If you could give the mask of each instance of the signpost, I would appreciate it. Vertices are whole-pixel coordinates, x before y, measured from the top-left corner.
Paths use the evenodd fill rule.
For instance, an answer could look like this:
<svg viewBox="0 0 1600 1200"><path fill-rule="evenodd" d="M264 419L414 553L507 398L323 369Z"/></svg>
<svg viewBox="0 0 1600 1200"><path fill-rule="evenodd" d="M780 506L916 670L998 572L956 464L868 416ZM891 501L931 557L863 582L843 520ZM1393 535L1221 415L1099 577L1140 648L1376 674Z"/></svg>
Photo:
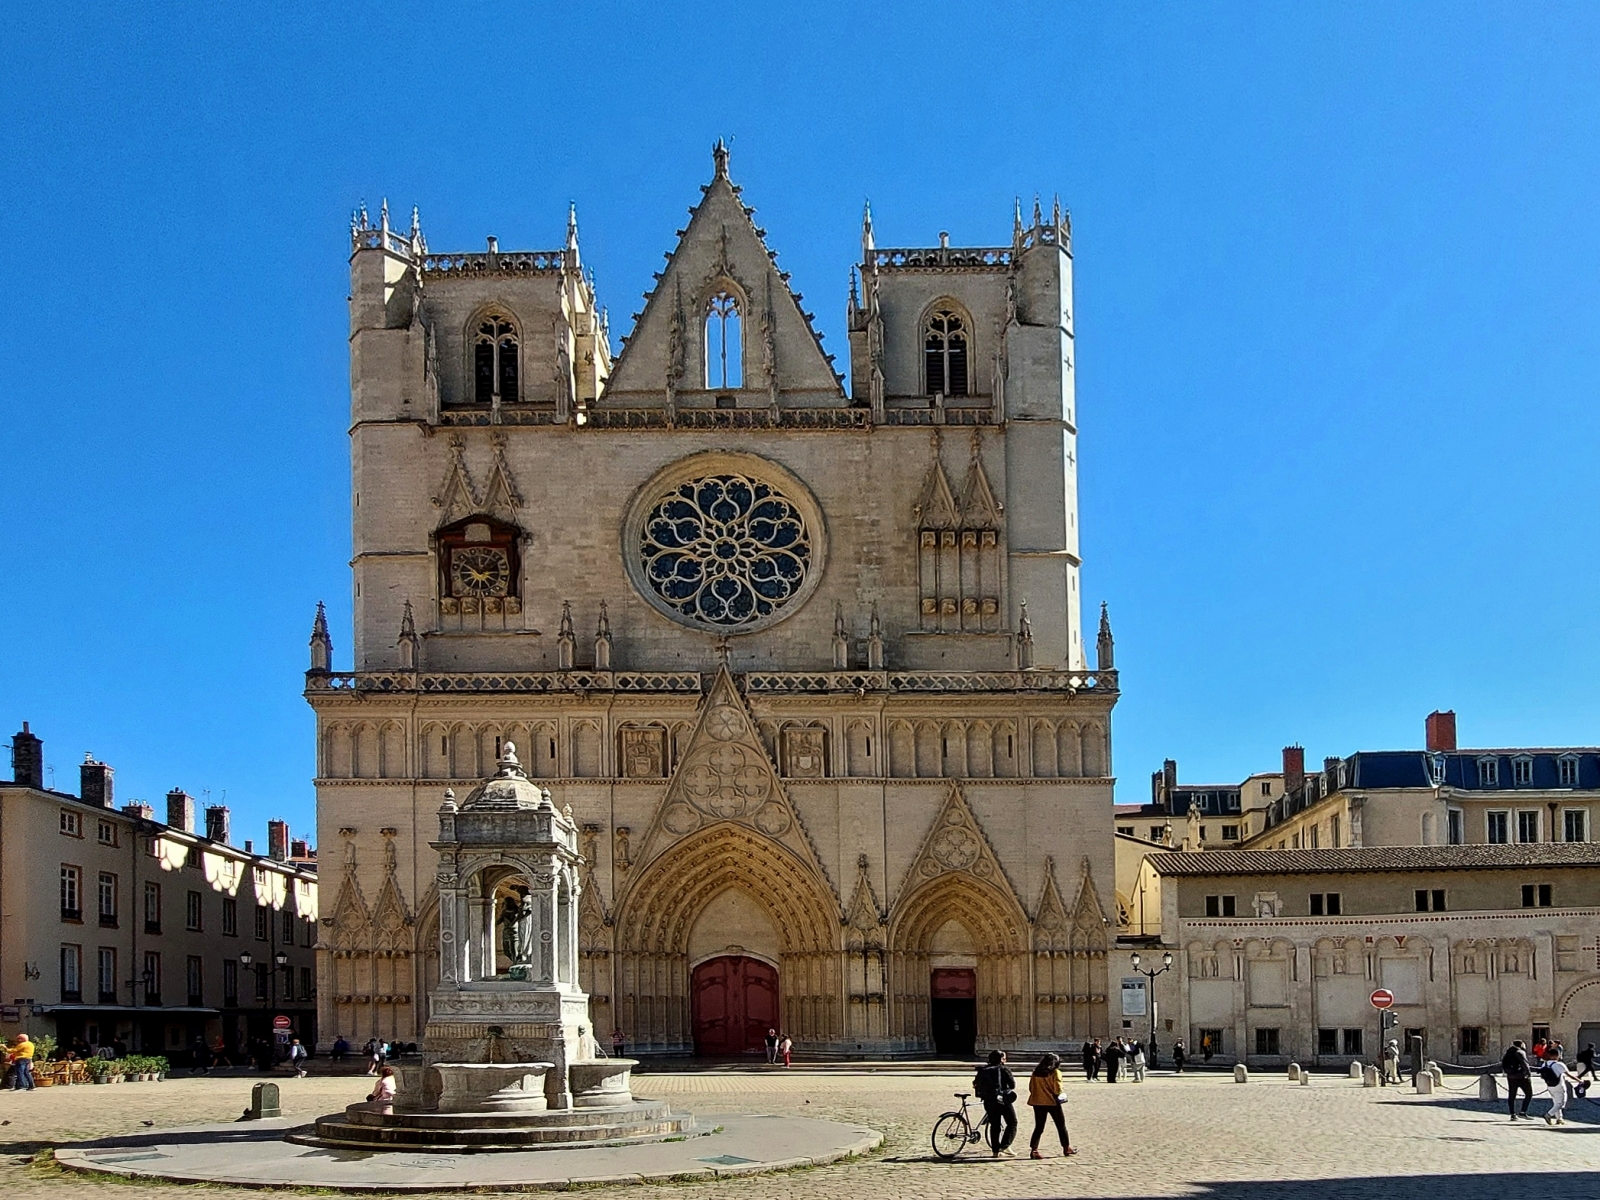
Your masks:
<svg viewBox="0 0 1600 1200"><path fill-rule="evenodd" d="M1392 1010L1396 999L1393 992L1384 988L1378 988L1371 993L1369 1001L1373 1008L1379 1011L1380 1025L1377 1052L1378 1069L1382 1078L1387 1080L1387 1070L1385 1056L1387 1034L1396 1021L1396 1015Z"/></svg>
<svg viewBox="0 0 1600 1200"><path fill-rule="evenodd" d="M1387 989L1380 988L1373 991L1369 999L1372 1007L1381 1011L1391 1008L1395 1002L1395 995Z"/></svg>
<svg viewBox="0 0 1600 1200"><path fill-rule="evenodd" d="M274 1029L287 1030L292 1027L292 1021L287 1015L279 1015L274 1017L273 1022Z"/></svg>

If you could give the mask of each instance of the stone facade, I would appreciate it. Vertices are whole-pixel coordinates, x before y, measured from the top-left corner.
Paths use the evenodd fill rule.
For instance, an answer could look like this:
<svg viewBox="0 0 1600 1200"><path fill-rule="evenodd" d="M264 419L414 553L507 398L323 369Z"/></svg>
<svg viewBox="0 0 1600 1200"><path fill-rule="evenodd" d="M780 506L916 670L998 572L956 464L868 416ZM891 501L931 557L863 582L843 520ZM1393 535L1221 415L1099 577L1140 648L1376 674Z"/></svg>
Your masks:
<svg viewBox="0 0 1600 1200"><path fill-rule="evenodd" d="M449 782L487 778L508 741L581 831L580 973L597 1031L620 1030L630 1050L739 1049L769 1019L817 1053L911 1053L976 1044L1045 1045L1107 1032L1107 955L1113 875L1110 717L1118 692L1108 623L1089 666L1080 618L1070 234L1063 214L1016 216L1009 247L877 249L869 213L849 300L850 392L754 223L718 147L713 176L615 363L592 285L581 268L575 218L562 251L434 255L415 220L408 234L357 218L351 263L355 671L339 674L319 615L306 694L317 714L319 825L333 877L322 939L322 1035L418 1037L438 974L435 815Z"/></svg>

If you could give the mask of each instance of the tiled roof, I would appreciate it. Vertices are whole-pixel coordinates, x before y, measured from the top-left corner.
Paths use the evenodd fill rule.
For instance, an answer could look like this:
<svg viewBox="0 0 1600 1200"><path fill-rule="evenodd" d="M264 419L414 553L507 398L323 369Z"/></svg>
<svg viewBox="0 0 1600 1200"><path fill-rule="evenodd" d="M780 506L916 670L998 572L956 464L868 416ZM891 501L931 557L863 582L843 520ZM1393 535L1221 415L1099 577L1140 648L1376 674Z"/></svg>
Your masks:
<svg viewBox="0 0 1600 1200"><path fill-rule="evenodd" d="M1526 844L1295 850L1228 850L1189 852L1167 852L1150 855L1148 860L1157 872L1169 876L1202 876L1485 869L1572 866L1600 866L1600 843L1538 843Z"/></svg>

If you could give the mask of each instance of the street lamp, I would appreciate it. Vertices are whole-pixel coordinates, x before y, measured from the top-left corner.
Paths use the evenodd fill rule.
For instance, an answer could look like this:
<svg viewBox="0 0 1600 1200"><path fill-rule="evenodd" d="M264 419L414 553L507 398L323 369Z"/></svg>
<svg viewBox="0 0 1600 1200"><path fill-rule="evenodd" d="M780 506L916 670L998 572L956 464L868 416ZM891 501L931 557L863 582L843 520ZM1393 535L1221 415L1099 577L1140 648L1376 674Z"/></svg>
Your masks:
<svg viewBox="0 0 1600 1200"><path fill-rule="evenodd" d="M1149 981L1149 1036L1146 1044L1153 1046L1155 1038L1156 1009L1153 982L1156 977L1170 970L1173 964L1173 954L1164 951L1161 968L1141 968L1141 955L1135 951L1131 956L1131 963L1135 973L1142 975ZM1156 1065L1154 1052L1152 1050L1150 1066L1153 1070Z"/></svg>
<svg viewBox="0 0 1600 1200"><path fill-rule="evenodd" d="M247 970L253 970L259 979L263 972L271 971L275 974L289 964L289 957L285 952L279 951L273 955L273 964L270 966L266 964L254 965L253 956L247 951L239 953L238 962ZM262 1006L266 1008L272 998L272 993L275 989L271 987L263 987Z"/></svg>

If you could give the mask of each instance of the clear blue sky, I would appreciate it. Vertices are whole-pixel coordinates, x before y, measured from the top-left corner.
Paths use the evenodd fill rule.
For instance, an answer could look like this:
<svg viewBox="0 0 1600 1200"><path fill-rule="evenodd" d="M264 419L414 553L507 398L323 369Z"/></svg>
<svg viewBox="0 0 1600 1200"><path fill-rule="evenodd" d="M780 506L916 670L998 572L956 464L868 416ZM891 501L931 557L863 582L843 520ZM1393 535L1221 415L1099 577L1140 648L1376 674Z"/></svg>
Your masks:
<svg viewBox="0 0 1600 1200"><path fill-rule="evenodd" d="M1122 799L1137 800L1164 755L1179 758L1184 779L1238 779L1300 740L1311 757L1418 744L1426 711L1453 706L1471 745L1600 742L1596 442L1600 299L1600 9L1592 5L902 5L739 6L733 20L690 6L130 5L9 5L0 93L0 527L6 572L0 591L0 732L31 720L65 789L87 749L117 766L119 799L159 798L174 785L230 804L239 838L280 814L302 831L312 822L312 718L299 695L314 602L328 600L339 666L349 655L346 299L347 218L355 203L419 204L434 249L558 247L569 199L618 335L710 171L710 143L732 138L733 172L842 363L845 291L863 197L872 197L880 244L1004 244L1014 195L1059 192L1075 218L1085 598L1111 601L1125 690L1113 727Z"/></svg>

